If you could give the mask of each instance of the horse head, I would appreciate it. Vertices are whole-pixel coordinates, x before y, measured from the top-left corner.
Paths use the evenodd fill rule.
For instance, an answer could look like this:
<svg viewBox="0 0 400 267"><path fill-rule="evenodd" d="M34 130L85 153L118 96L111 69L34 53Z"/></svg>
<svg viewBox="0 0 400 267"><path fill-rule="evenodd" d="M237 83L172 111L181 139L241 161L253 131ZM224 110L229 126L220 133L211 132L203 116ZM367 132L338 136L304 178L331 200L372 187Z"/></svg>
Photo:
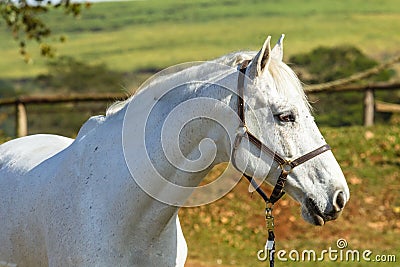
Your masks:
<svg viewBox="0 0 400 267"><path fill-rule="evenodd" d="M283 190L301 204L303 218L308 222L315 225L322 225L327 221L336 219L340 214L350 196L348 187L343 172L319 130L312 115L312 111L300 82L294 72L282 61L283 55L283 34L275 47L271 49L269 36L262 48L250 62L246 63L247 67L243 71L248 77L244 83L244 96L247 109L253 110L242 117L247 119L245 130L258 136L265 147L276 154L264 157L264 164L259 162L261 157L254 153L262 147L255 148L253 143L246 152L242 151L237 157L243 164L243 159L247 158L246 167L242 171L250 177L261 179L267 176L266 181L272 185L282 182L281 175L285 173ZM265 158L270 158L269 162Z"/></svg>

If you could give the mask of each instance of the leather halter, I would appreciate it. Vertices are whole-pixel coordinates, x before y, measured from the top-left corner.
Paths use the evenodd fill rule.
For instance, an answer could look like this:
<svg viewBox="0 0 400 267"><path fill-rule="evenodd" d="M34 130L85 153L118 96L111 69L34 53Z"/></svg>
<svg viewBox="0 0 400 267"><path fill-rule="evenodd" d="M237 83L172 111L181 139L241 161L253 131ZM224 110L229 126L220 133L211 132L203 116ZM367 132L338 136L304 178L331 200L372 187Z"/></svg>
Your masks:
<svg viewBox="0 0 400 267"><path fill-rule="evenodd" d="M244 93L244 83L245 75L249 61L245 61L240 67L240 72L238 76L238 99L237 112L240 119L241 120L239 125L238 132L235 139L234 147L232 153L232 162L236 169L240 171L237 167L236 162L236 152L241 142L242 138L246 138L261 151L272 157L279 165L281 172L269 198L251 176L244 173L243 174L256 190L266 203L274 204L277 201L284 195L284 187L288 174L297 166L331 149L329 145L326 144L292 161L285 158L272 150L264 144L255 136L249 131L246 125L245 118Z"/></svg>

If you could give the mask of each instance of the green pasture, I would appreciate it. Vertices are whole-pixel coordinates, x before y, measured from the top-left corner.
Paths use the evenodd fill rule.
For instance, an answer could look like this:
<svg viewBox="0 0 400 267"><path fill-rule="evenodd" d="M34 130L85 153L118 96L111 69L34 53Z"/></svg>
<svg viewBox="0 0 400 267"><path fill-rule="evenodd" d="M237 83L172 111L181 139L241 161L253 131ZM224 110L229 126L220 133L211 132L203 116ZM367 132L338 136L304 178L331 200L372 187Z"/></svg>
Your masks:
<svg viewBox="0 0 400 267"><path fill-rule="evenodd" d="M111 69L129 72L144 69L157 69L182 62L209 59L234 51L246 49L258 50L267 35L272 35L275 42L281 33L286 33L286 57L304 51L308 51L320 45L331 46L342 44L350 44L358 47L368 54L379 60L387 59L398 53L400 18L400 6L397 0L373 1L358 0L344 1L317 0L303 1L290 0L280 1L235 1L231 0L217 1L209 0L193 1L171 0L153 0L149 1L138 1L94 4L89 10L83 10L82 16L77 20L65 16L59 12L50 12L46 16L53 29L53 36L50 41L56 44L59 55L69 55L91 63L105 62ZM30 77L45 72L45 60L39 57L36 43L32 43L28 46L34 60L33 64L25 64L18 54L17 42L10 39L11 34L7 31L4 24L0 24L0 78L11 78ZM67 41L61 44L56 42L60 35L67 35Z"/></svg>

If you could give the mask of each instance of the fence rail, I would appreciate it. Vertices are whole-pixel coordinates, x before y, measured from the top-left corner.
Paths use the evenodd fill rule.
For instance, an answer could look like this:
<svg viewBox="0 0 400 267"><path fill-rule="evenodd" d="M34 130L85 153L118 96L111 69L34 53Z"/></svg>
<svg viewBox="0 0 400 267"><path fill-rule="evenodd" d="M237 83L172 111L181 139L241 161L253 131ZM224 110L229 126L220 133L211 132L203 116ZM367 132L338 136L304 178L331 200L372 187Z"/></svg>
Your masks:
<svg viewBox="0 0 400 267"><path fill-rule="evenodd" d="M123 99L127 98L127 94L117 93L102 93L100 94L82 94L60 95L34 96L22 96L11 98L0 99L0 106L15 106L15 128L16 136L19 137L26 136L28 133L28 119L27 114L26 105L31 104L53 104L68 103L89 102L110 101L114 101Z"/></svg>
<svg viewBox="0 0 400 267"><path fill-rule="evenodd" d="M20 137L28 134L28 121L26 105L54 104L67 103L89 102L110 101L122 100L127 98L127 94L119 93L104 93L100 94L82 94L60 95L36 96L22 96L11 98L0 99L0 106L15 106L16 130L16 136ZM310 94L317 94L323 92L338 92L355 91L364 92L364 126L370 126L374 124L374 112L400 112L400 105L382 102L374 99L374 90L395 90L400 89L400 83L375 83L377 84L357 85L345 85L333 88L329 86L325 88L314 86L305 86L305 91Z"/></svg>
<svg viewBox="0 0 400 267"><path fill-rule="evenodd" d="M17 97L0 99L0 105L15 105L16 103L27 104L36 104L57 103L85 102L102 101L107 101L121 99L126 98L128 94L116 93L103 93L89 94L87 93L85 94L58 95L31 96L21 96Z"/></svg>
<svg viewBox="0 0 400 267"><path fill-rule="evenodd" d="M376 111L381 112L398 113L400 113L400 105L396 104L388 103L381 101L376 100L375 103L375 107Z"/></svg>
<svg viewBox="0 0 400 267"><path fill-rule="evenodd" d="M399 82L395 83L385 83L381 82L383 83L371 83L363 85L343 85L336 87L325 86L317 85L306 85L303 89L308 93L312 93L333 92L356 91L377 90L395 90L400 89L400 84Z"/></svg>
<svg viewBox="0 0 400 267"><path fill-rule="evenodd" d="M360 85L344 85L336 87L331 87L331 83L317 85L305 86L305 91L308 93L335 92L361 91L364 91L364 103L363 101L364 109L363 117L364 119L364 126L372 126L374 123L374 116L375 112L399 112L400 105L380 102L378 104L374 97L374 91L381 90L396 90L400 89L400 83L379 83Z"/></svg>

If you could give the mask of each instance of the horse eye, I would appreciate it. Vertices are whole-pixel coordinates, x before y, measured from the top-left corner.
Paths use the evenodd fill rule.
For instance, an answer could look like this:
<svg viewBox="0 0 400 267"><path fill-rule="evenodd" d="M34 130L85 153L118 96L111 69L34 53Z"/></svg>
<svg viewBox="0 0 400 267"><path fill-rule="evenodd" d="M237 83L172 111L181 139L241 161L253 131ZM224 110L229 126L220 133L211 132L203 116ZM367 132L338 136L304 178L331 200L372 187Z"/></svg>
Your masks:
<svg viewBox="0 0 400 267"><path fill-rule="evenodd" d="M277 115L277 116L279 120L279 121L284 122L295 122L295 116L292 114L281 114Z"/></svg>

